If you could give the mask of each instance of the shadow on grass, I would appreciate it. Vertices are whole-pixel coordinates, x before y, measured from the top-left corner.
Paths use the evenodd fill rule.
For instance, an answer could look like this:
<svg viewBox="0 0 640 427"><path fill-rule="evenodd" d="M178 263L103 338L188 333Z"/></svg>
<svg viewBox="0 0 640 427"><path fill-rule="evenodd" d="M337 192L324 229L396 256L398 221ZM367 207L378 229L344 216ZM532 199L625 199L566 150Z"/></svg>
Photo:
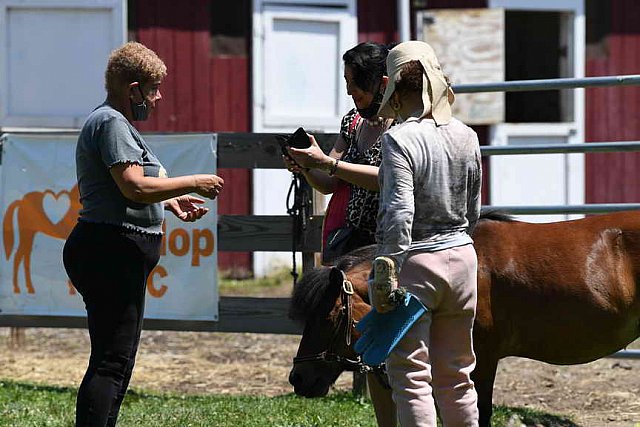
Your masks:
<svg viewBox="0 0 640 427"><path fill-rule="evenodd" d="M43 384L26 383L9 380L0 380L0 388L11 389L18 389L28 391L42 392L62 394L73 393L77 393L77 388L73 387L61 386L54 386Z"/></svg>
<svg viewBox="0 0 640 427"><path fill-rule="evenodd" d="M508 407L499 405L495 405L492 420L493 425L502 426L506 426L513 417L517 416L522 424L529 426L560 427L581 427L569 418L564 416L551 414L545 412L534 410L529 408L515 407Z"/></svg>
<svg viewBox="0 0 640 427"><path fill-rule="evenodd" d="M299 396L294 393L293 392L279 395L271 398L278 400L290 400L294 399L311 400L326 400L341 403L339 402L344 402L366 404L371 404L371 402L368 398L355 396L352 392L346 391L332 391L327 396L314 398L310 398Z"/></svg>

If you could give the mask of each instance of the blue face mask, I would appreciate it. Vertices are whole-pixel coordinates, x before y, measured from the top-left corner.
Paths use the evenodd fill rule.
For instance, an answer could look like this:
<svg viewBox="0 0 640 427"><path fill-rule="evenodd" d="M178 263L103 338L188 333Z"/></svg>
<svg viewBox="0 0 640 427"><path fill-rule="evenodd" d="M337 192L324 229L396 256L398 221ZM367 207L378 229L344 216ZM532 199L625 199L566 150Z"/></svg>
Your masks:
<svg viewBox="0 0 640 427"><path fill-rule="evenodd" d="M149 110L146 103L146 100L139 85L138 88L142 98L142 100L140 104L135 103L132 98L130 101L133 119L133 121L144 121L148 119L149 114Z"/></svg>

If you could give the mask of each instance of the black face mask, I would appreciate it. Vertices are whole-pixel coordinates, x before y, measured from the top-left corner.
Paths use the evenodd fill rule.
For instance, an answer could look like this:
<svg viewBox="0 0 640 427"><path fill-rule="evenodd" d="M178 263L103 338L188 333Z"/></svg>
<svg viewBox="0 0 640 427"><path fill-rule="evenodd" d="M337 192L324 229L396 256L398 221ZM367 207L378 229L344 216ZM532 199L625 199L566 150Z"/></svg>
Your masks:
<svg viewBox="0 0 640 427"><path fill-rule="evenodd" d="M377 116L378 111L380 107L383 97L382 93L378 91L378 92L371 101L370 105L364 108L357 108L358 113L365 119L370 119Z"/></svg>
<svg viewBox="0 0 640 427"><path fill-rule="evenodd" d="M137 86L142 98L142 103L138 104L133 101L133 99L130 100L133 119L133 121L143 121L147 120L149 115L149 111L146 103L146 99L145 99L140 86Z"/></svg>

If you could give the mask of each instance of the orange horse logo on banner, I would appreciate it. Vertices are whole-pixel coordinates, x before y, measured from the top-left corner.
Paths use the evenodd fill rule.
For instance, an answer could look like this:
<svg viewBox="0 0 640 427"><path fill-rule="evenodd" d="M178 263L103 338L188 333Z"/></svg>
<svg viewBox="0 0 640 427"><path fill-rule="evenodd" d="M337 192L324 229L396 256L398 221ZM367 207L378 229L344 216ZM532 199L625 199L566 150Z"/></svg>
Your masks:
<svg viewBox="0 0 640 427"><path fill-rule="evenodd" d="M19 238L13 262L13 292L19 295L20 291L18 276L20 265L24 265L24 273L26 290L30 295L35 293L31 277L31 256L35 237L39 232L54 238L66 240L76 223L81 206L79 198L79 192L76 184L71 190L65 190L55 193L51 190L28 192L22 199L12 202L8 207L5 213L3 223L3 238L6 258L9 260L14 250L15 238L13 218L16 212ZM69 284L70 293L75 293L70 283Z"/></svg>

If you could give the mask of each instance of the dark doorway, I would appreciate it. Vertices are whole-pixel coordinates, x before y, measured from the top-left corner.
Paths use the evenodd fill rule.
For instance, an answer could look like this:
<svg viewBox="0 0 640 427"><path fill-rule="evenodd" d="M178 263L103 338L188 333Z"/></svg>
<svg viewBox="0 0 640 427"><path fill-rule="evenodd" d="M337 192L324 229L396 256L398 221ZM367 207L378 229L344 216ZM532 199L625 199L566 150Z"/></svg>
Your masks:
<svg viewBox="0 0 640 427"><path fill-rule="evenodd" d="M566 27L563 14L554 12L507 11L505 15L505 37L506 59L505 70L506 80L521 80L544 79L567 77L569 66L567 36L563 34ZM570 92L564 94L555 89L554 91L510 92L506 93L506 122L555 122L572 121L572 98Z"/></svg>

